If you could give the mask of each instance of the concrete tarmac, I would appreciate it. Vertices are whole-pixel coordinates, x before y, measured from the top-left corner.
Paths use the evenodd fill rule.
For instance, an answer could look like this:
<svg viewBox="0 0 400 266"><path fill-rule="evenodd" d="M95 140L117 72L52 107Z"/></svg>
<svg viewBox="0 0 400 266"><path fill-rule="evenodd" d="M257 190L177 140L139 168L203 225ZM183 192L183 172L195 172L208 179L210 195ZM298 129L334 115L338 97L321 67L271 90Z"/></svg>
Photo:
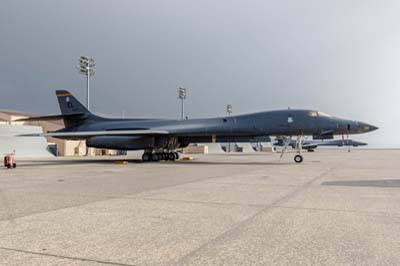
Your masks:
<svg viewBox="0 0 400 266"><path fill-rule="evenodd" d="M85 159L79 158L17 161L19 167L14 170L0 169L0 265L126 265L316 265L400 265L400 150L352 150L349 154L346 149L322 150L304 154L304 164L293 163L293 153L288 153L280 162L278 154L266 153L208 155L195 155L195 161L148 163L131 160L126 166L112 163L116 158Z"/></svg>

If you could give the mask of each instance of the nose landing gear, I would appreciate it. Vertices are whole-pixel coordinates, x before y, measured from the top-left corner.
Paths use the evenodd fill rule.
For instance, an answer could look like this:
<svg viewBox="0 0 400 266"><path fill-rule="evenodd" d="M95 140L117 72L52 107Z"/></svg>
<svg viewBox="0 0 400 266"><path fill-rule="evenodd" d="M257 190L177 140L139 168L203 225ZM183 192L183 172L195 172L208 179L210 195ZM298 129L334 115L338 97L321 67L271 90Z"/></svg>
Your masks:
<svg viewBox="0 0 400 266"><path fill-rule="evenodd" d="M301 154L302 150L302 140L303 136L302 135L298 135L300 136L297 136L296 146L297 152L299 154L295 155L294 160L297 163L301 163L303 162L303 158Z"/></svg>
<svg viewBox="0 0 400 266"><path fill-rule="evenodd" d="M297 163L302 163L303 161L303 156L301 155L302 149L302 135L298 135L297 138L296 143L294 147L295 147L297 151L297 155L294 156L294 161ZM290 144L291 140L292 137L290 136L289 138L285 138L284 142L284 146L281 153L280 158L281 160L283 156L287 149Z"/></svg>
<svg viewBox="0 0 400 266"><path fill-rule="evenodd" d="M303 162L303 157L299 154L294 157L294 161L297 163L299 163Z"/></svg>

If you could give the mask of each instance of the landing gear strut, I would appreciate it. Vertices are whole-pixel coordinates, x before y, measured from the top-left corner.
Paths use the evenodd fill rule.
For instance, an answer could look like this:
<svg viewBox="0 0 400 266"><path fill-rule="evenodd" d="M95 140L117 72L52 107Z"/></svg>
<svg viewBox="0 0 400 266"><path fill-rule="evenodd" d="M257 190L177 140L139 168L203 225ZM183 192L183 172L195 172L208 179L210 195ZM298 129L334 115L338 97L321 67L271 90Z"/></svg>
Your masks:
<svg viewBox="0 0 400 266"><path fill-rule="evenodd" d="M295 155L294 160L297 163L301 163L303 162L303 158L301 154L302 150L302 137L304 136L300 135L298 137L297 135L296 145L297 153L299 154Z"/></svg>

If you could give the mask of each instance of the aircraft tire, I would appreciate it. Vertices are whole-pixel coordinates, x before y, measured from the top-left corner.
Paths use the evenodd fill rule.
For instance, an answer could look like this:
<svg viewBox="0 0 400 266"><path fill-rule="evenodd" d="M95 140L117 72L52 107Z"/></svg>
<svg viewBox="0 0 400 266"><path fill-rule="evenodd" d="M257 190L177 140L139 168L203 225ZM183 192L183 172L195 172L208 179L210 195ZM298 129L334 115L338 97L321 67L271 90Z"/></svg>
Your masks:
<svg viewBox="0 0 400 266"><path fill-rule="evenodd" d="M163 154L163 160L168 160L168 153L166 152L164 153Z"/></svg>
<svg viewBox="0 0 400 266"><path fill-rule="evenodd" d="M175 158L177 161L179 158L179 153L178 152L174 152Z"/></svg>
<svg viewBox="0 0 400 266"><path fill-rule="evenodd" d="M158 162L160 159L160 155L157 153L153 153L151 156L151 160L154 162Z"/></svg>
<svg viewBox="0 0 400 266"><path fill-rule="evenodd" d="M173 161L175 160L175 154L171 152L172 153L168 153L168 160Z"/></svg>
<svg viewBox="0 0 400 266"><path fill-rule="evenodd" d="M301 155L297 155L294 157L294 161L297 163L302 163L303 161L303 157Z"/></svg>
<svg viewBox="0 0 400 266"><path fill-rule="evenodd" d="M149 162L151 159L151 154L146 152L146 154L145 152L142 156L142 161L145 162Z"/></svg>

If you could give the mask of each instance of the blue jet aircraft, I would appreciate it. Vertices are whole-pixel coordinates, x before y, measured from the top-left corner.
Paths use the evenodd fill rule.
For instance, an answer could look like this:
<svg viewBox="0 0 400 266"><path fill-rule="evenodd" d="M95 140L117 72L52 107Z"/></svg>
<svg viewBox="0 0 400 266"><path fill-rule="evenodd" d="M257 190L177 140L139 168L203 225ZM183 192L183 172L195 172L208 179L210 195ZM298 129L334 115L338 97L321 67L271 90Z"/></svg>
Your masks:
<svg viewBox="0 0 400 266"><path fill-rule="evenodd" d="M227 142L239 142L258 137L273 136L288 136L284 149L289 145L292 136L297 136L298 154L293 158L297 164L303 161L301 154L301 144L303 136L311 136L315 139L332 139L334 135L366 133L377 129L377 127L363 122L335 117L315 110L301 110L291 109L261 112L234 116L200 119L177 120L157 119L117 119L100 117L88 111L70 92L59 89L56 93L62 115L57 115L27 118L20 121L63 120L66 127L57 131L44 133L39 136L49 136L62 139L85 140L88 147L123 150L145 150L142 158L144 162L166 160L175 160L179 157L177 150L192 143Z"/></svg>

